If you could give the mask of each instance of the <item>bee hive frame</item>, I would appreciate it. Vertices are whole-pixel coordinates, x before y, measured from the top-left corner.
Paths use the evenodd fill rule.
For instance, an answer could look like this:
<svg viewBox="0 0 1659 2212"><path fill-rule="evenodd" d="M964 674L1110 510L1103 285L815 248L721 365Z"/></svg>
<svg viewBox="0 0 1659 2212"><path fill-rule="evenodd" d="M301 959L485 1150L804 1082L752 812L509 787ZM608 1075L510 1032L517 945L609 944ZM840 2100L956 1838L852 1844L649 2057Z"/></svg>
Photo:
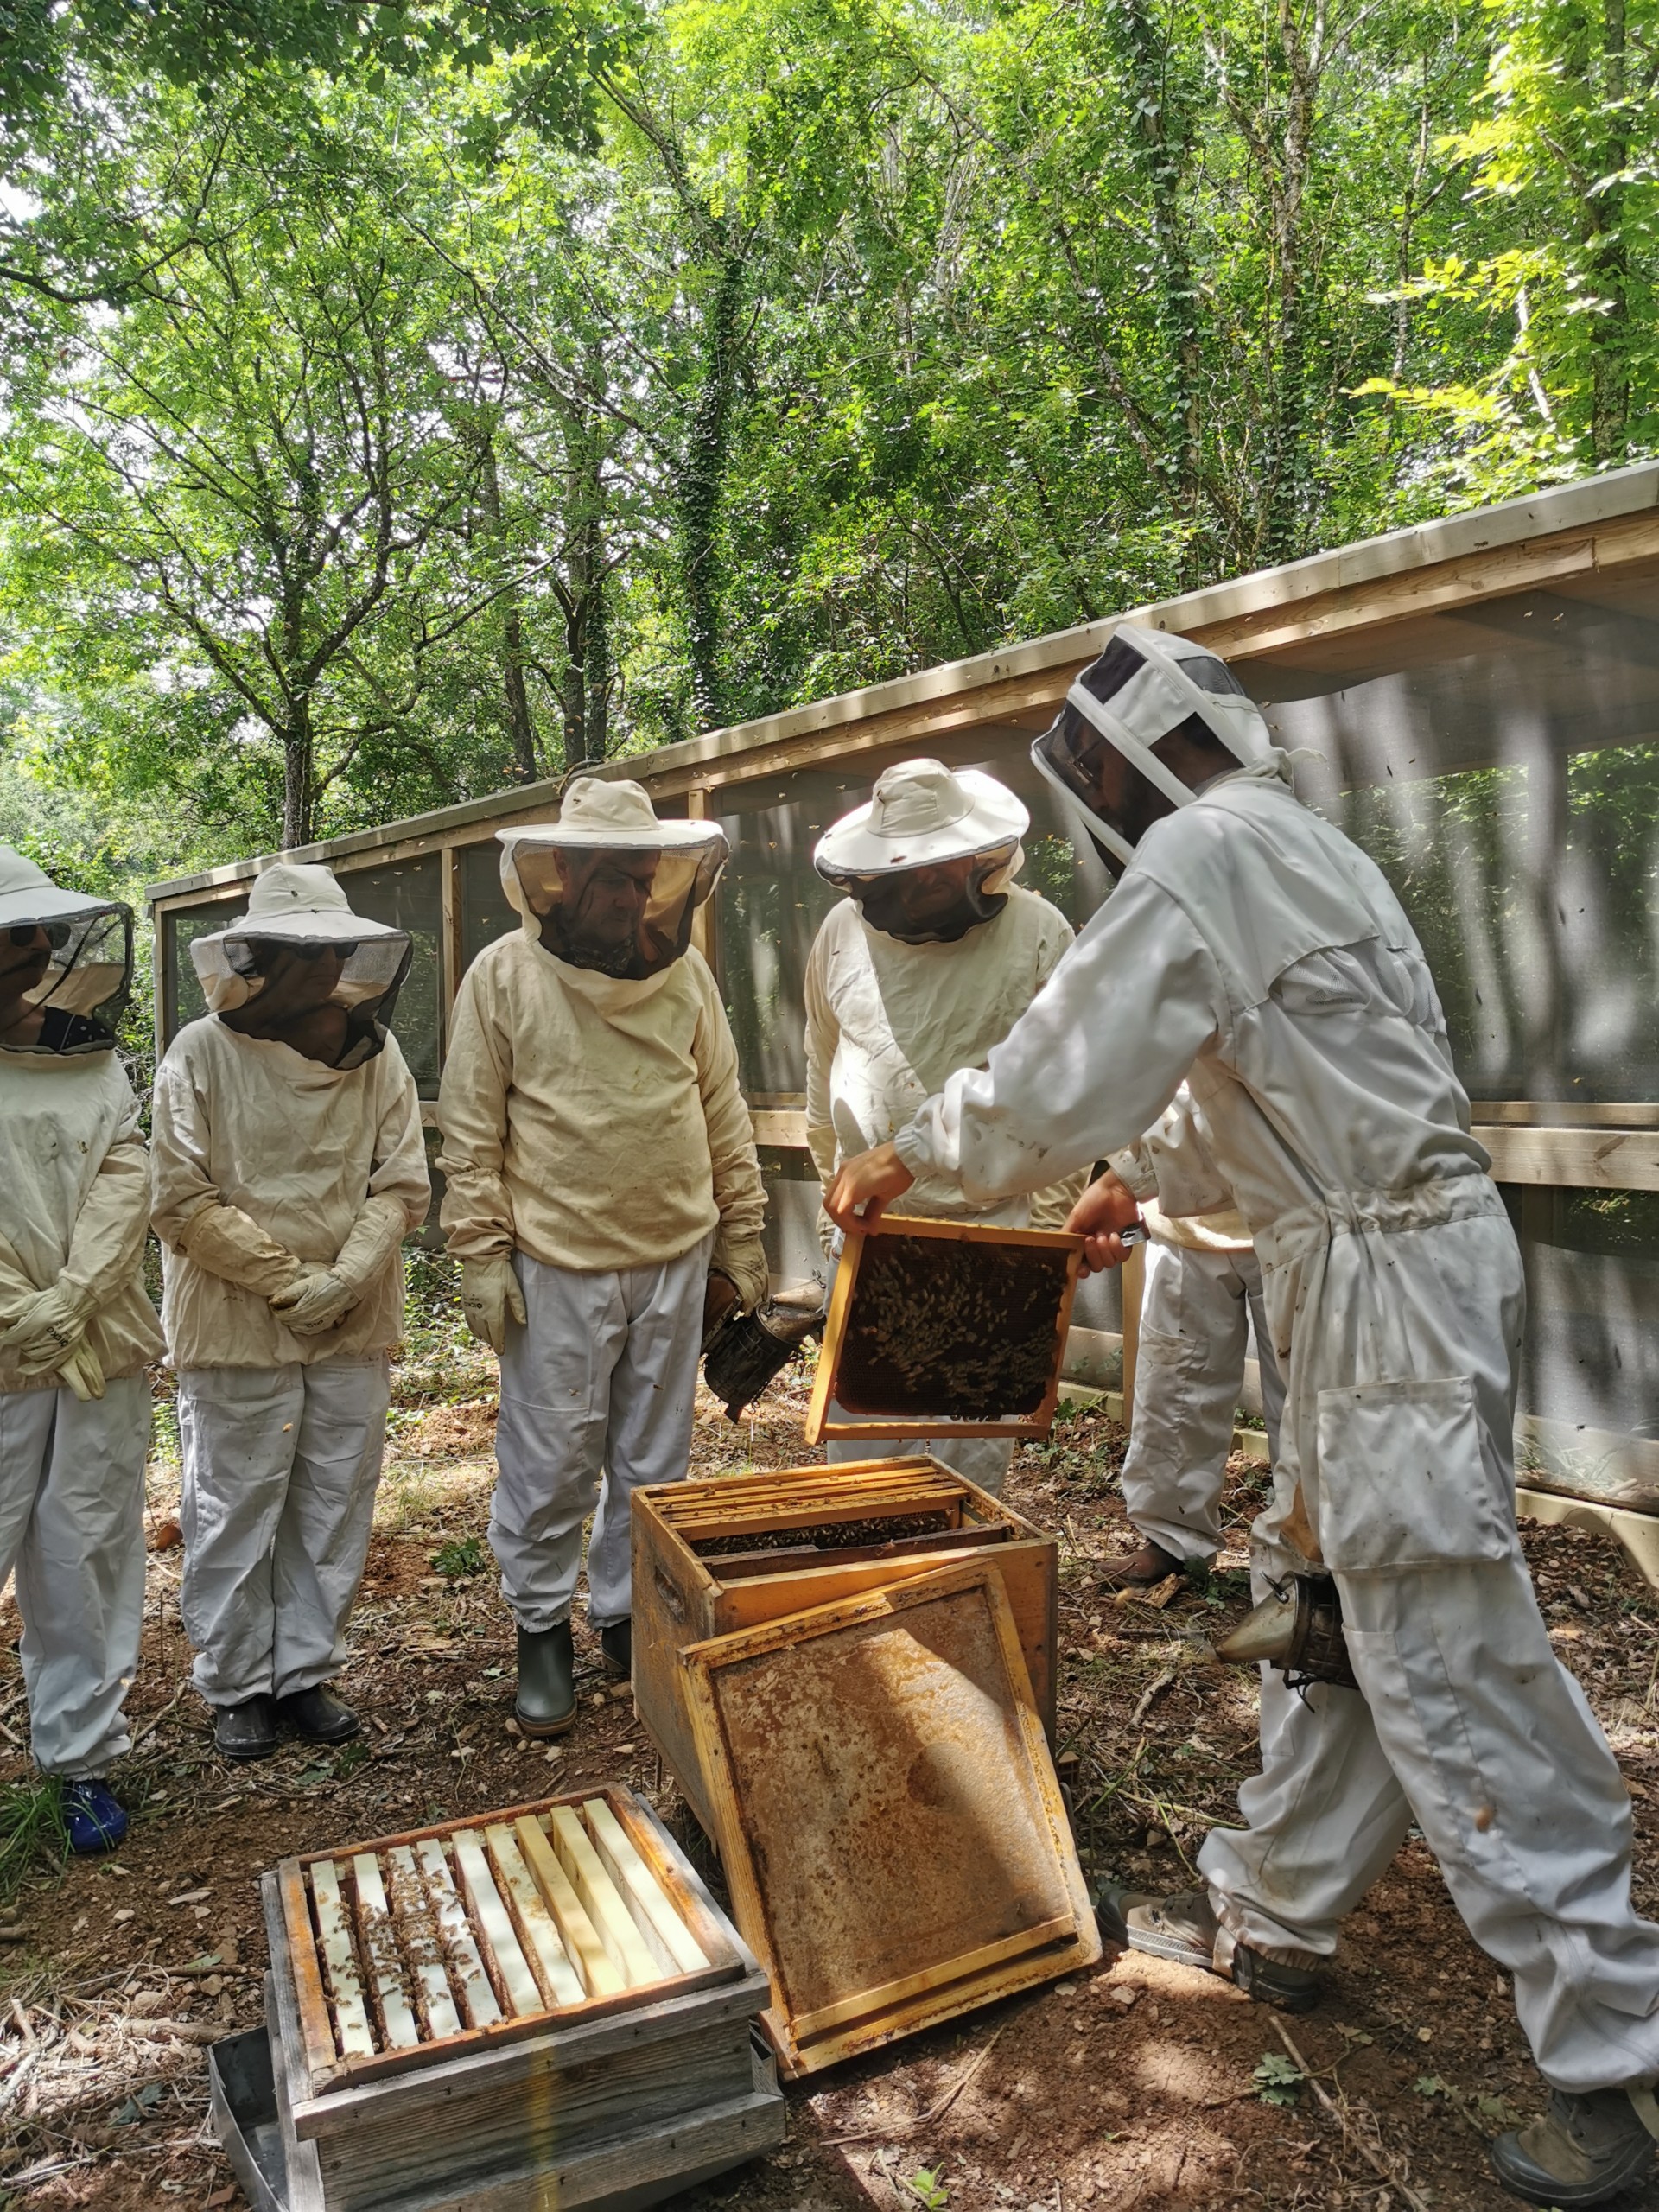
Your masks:
<svg viewBox="0 0 1659 2212"><path fill-rule="evenodd" d="M849 1233L834 1283L804 1431L807 1442L924 1435L942 1444L950 1436L1019 1439L1046 1437L1058 1402L1060 1373L1084 1239L1059 1232L1012 1230L930 1218L883 1215L871 1231ZM1004 1385L1016 1410L961 1419L949 1408L973 1387L967 1372L996 1356L997 1303L1024 1295L1032 1324L1024 1349L1027 1364L1037 1363L1025 1383ZM888 1306L912 1294L921 1306L906 1317L927 1344L936 1377L906 1389L900 1371L882 1351L873 1308L879 1287ZM977 1337L938 1335L965 1300L982 1307ZM909 1263L914 1288L882 1278ZM941 1303L938 1318L926 1312L927 1299L936 1292Z"/></svg>
<svg viewBox="0 0 1659 2212"><path fill-rule="evenodd" d="M293 2212L431 2212L464 2202L471 2212L651 2203L782 2139L785 2119L770 2065L758 2057L753 2024L767 1999L765 1974L649 1807L625 1789L604 1787L285 1861L263 1882L271 1961L266 2006Z"/></svg>

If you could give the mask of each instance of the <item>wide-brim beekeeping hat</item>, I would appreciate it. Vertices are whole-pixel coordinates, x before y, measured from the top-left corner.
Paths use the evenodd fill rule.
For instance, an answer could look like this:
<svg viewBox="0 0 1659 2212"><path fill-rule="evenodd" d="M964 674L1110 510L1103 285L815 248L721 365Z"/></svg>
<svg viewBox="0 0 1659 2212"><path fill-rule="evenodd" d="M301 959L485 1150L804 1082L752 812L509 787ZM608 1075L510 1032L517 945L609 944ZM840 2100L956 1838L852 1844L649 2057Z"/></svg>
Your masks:
<svg viewBox="0 0 1659 2212"><path fill-rule="evenodd" d="M979 770L952 771L936 760L920 759L897 764L881 773L870 800L849 811L826 831L814 850L814 866L819 874L837 886L897 870L914 868L1015 848L1029 824L1029 813L1022 803L998 780Z"/></svg>

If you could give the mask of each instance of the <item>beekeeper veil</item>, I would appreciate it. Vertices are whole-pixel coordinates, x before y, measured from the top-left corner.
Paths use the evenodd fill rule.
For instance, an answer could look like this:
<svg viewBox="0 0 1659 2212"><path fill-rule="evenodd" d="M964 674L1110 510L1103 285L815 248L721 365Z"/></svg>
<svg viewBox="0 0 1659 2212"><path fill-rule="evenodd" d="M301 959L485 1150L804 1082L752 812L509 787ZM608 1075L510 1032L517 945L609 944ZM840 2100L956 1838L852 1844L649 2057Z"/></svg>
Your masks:
<svg viewBox="0 0 1659 2212"><path fill-rule="evenodd" d="M277 861L256 878L245 916L222 931L194 939L189 950L209 1007L228 1027L251 1039L279 1042L321 1065L345 1072L362 1065L383 1050L413 950L407 932L355 914L331 871L321 866Z"/></svg>
<svg viewBox="0 0 1659 2212"><path fill-rule="evenodd" d="M131 909L122 904L60 889L37 866L10 846L0 845L0 1051L66 1056L111 1051L130 988L133 932Z"/></svg>
<svg viewBox="0 0 1659 2212"><path fill-rule="evenodd" d="M525 931L551 955L574 966L629 981L642 981L664 972L688 950L695 912L714 892L729 849L724 832L711 821L658 820L645 788L636 782L582 776L567 786L558 821L499 831L502 880L508 900L524 918Z"/></svg>
<svg viewBox="0 0 1659 2212"><path fill-rule="evenodd" d="M1031 749L1034 765L1084 815L1091 836L1110 863L1122 868L1151 824L1185 804L1217 776L1243 769L1266 775L1284 775L1286 755L1273 744L1262 716L1224 663L1190 639L1127 624L1120 626L1102 654L1074 681L1058 719Z"/></svg>
<svg viewBox="0 0 1659 2212"><path fill-rule="evenodd" d="M1030 821L1025 806L995 778L974 769L953 772L937 760L923 759L896 764L881 773L870 800L831 825L814 850L814 866L820 876L855 900L868 925L908 944L956 942L1000 913L1023 857L1020 841Z"/></svg>

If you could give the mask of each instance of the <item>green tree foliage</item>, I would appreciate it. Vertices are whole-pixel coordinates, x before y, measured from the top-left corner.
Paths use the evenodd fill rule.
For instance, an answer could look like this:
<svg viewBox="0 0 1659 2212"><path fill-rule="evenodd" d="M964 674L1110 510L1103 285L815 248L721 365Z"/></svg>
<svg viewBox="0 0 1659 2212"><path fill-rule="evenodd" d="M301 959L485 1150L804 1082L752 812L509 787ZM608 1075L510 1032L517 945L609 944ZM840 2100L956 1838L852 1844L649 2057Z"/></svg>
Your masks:
<svg viewBox="0 0 1659 2212"><path fill-rule="evenodd" d="M108 804L171 793L186 844L226 850L321 835L747 717L1649 450L1655 432L1652 0L1011 0L968 11L898 0L658 0L646 11L581 0L369 4L15 0L3 6L0 206L0 622L31 770L94 785Z"/></svg>

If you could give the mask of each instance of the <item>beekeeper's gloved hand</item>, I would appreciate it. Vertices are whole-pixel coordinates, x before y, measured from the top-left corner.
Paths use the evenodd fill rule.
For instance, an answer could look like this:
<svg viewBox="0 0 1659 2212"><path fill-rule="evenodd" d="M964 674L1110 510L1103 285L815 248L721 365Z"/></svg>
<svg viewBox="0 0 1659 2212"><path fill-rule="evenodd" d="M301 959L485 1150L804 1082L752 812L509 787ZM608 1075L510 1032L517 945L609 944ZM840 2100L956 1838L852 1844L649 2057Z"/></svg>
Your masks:
<svg viewBox="0 0 1659 2212"><path fill-rule="evenodd" d="M321 1334L338 1325L360 1298L359 1288L335 1272L327 1269L309 1275L271 1296L268 1301L273 1312L292 1332L304 1336Z"/></svg>
<svg viewBox="0 0 1659 2212"><path fill-rule="evenodd" d="M505 1351L508 1318L522 1327L527 1318L523 1294L508 1258L504 1254L465 1262L462 1270L462 1301L464 1318L473 1336L500 1354Z"/></svg>
<svg viewBox="0 0 1659 2212"><path fill-rule="evenodd" d="M88 1290L61 1277L50 1288L38 1294L0 1337L0 1357L8 1357L24 1376L45 1375L60 1370L65 1357L81 1339L95 1310L95 1300Z"/></svg>
<svg viewBox="0 0 1659 2212"><path fill-rule="evenodd" d="M84 1338L71 1348L57 1371L58 1379L82 1402L102 1399L105 1394L105 1379L100 1362L88 1342Z"/></svg>
<svg viewBox="0 0 1659 2212"><path fill-rule="evenodd" d="M741 1296L736 1285L723 1274L711 1270L707 1278L703 1309L702 1346L707 1351L715 1335L726 1319L741 1304Z"/></svg>

